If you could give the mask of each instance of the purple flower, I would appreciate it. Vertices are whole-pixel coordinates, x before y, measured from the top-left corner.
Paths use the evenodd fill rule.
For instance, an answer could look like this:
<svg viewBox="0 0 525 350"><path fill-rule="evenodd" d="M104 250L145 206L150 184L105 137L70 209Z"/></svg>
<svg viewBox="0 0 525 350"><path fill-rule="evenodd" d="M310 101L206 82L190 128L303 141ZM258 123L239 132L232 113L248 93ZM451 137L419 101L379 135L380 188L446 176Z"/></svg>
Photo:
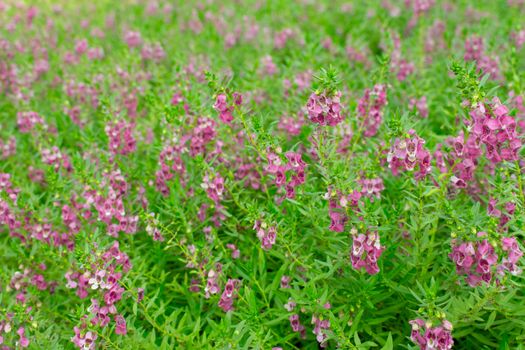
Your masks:
<svg viewBox="0 0 525 350"><path fill-rule="evenodd" d="M238 289L240 285L240 281L236 279L228 279L228 280L225 286L224 290L218 303L218 306L226 312L233 310L233 302L235 295L235 294Z"/></svg>
<svg viewBox="0 0 525 350"><path fill-rule="evenodd" d="M428 350L432 349L441 350L446 350L451 349L454 343L451 333L452 325L449 321L443 320L441 325L433 328L430 323L428 323L421 319L416 319L409 322L412 327L411 338L414 343L418 345L421 350Z"/></svg>
<svg viewBox="0 0 525 350"><path fill-rule="evenodd" d="M376 274L380 271L377 262L384 249L380 244L378 232L368 232L365 234L359 234L354 236L352 248L350 255L353 268L358 270L364 267L369 274Z"/></svg>
<svg viewBox="0 0 525 350"><path fill-rule="evenodd" d="M126 335L127 333L127 328L126 321L122 315L119 314L114 317L114 319L116 324L115 327L115 333L119 335Z"/></svg>
<svg viewBox="0 0 525 350"><path fill-rule="evenodd" d="M310 96L306 106L309 118L313 122L322 125L334 126L342 122L344 118L341 114L342 107L340 103L341 92L335 92L332 96L327 96L325 92L320 94L312 93Z"/></svg>

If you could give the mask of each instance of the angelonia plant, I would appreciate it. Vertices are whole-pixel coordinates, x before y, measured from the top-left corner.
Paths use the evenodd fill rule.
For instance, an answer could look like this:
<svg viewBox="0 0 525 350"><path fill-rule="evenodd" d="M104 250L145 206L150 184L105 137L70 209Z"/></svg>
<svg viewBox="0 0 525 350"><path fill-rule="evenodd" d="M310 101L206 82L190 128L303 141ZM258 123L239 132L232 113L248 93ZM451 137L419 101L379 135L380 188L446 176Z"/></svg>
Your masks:
<svg viewBox="0 0 525 350"><path fill-rule="evenodd" d="M525 350L525 164L523 147L525 128L525 0L374 0L366 1L174 0L74 1L0 0L0 350L29 349L298 349Z"/></svg>

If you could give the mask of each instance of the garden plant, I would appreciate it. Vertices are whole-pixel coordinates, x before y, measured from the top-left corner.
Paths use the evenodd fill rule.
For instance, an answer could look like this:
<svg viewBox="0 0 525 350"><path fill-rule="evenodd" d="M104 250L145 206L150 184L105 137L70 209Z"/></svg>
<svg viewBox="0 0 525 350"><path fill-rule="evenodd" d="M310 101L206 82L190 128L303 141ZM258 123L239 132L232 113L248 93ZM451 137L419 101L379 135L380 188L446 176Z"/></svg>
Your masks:
<svg viewBox="0 0 525 350"><path fill-rule="evenodd" d="M0 349L346 349L525 350L525 279L523 274L525 235L525 159L522 145L525 134L525 1L521 0L185 0L0 0Z"/></svg>

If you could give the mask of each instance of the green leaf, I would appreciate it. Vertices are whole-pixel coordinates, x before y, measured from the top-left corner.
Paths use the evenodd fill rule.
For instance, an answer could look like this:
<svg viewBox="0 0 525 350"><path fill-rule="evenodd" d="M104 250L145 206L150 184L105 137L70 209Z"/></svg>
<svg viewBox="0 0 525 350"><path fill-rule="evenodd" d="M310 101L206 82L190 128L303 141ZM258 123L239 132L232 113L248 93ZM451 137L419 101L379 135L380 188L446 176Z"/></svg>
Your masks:
<svg viewBox="0 0 525 350"><path fill-rule="evenodd" d="M484 329L487 330L491 327L494 322L494 321L496 317L497 313L494 309L490 315L488 319Z"/></svg>
<svg viewBox="0 0 525 350"><path fill-rule="evenodd" d="M380 349L383 350L393 350L393 342L391 332L389 332L387 340L385 343L385 345Z"/></svg>

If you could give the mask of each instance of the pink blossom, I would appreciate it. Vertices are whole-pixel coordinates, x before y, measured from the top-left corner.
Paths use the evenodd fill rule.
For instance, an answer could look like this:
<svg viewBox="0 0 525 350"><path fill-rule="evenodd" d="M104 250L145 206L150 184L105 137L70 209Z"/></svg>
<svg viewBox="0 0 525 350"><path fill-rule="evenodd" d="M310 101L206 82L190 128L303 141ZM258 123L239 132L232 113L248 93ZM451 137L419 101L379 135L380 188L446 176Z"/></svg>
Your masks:
<svg viewBox="0 0 525 350"><path fill-rule="evenodd" d="M366 234L360 234L354 235L352 249L350 255L353 268L358 270L364 268L365 268L368 274L376 274L380 271L377 262L385 248L380 243L378 232L366 232Z"/></svg>
<svg viewBox="0 0 525 350"><path fill-rule="evenodd" d="M236 279L228 279L223 292L219 301L218 306L226 312L233 310L233 301L240 286L240 281Z"/></svg>
<svg viewBox="0 0 525 350"><path fill-rule="evenodd" d="M398 174L400 169L406 171L412 171L417 170L414 175L418 179L423 178L430 173L431 168L430 159L431 157L429 152L424 147L425 141L416 134L414 130L409 130L407 137L401 139L397 138L389 151L387 158L388 166L394 175Z"/></svg>
<svg viewBox="0 0 525 350"><path fill-rule="evenodd" d="M421 350L427 350L431 349L442 350L447 350L452 349L454 342L451 334L452 324L445 319L440 326L435 327L431 327L430 324L421 319L410 320L412 328L411 337L412 341L418 345Z"/></svg>
<svg viewBox="0 0 525 350"><path fill-rule="evenodd" d="M308 102L306 106L309 119L314 123L325 126L325 125L334 126L342 122L344 118L341 114L342 110L342 107L340 103L341 92L336 92L329 96L325 93L312 93L309 98Z"/></svg>
<svg viewBox="0 0 525 350"><path fill-rule="evenodd" d="M140 32L134 31L127 31L124 36L124 39L127 45L131 48L137 47L141 45L142 43L142 38Z"/></svg>
<svg viewBox="0 0 525 350"><path fill-rule="evenodd" d="M115 323L115 333L119 335L125 335L127 334L127 330L126 321L122 315L119 314L114 317Z"/></svg>
<svg viewBox="0 0 525 350"><path fill-rule="evenodd" d="M382 122L383 112L382 110L387 103L386 86L379 84L374 86L373 90L366 89L362 98L358 102L357 112L359 120L359 128L363 130L363 135L367 137L375 136Z"/></svg>

